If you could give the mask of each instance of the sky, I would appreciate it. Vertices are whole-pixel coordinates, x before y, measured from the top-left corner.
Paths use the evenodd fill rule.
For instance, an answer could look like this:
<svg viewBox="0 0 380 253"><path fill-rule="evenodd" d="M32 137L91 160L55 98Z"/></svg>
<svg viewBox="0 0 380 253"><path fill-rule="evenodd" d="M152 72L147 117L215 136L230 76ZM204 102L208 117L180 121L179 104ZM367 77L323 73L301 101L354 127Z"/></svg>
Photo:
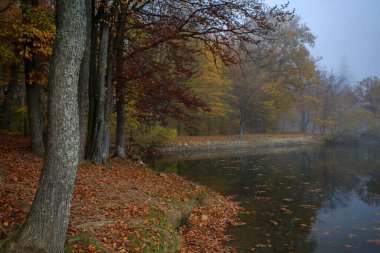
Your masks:
<svg viewBox="0 0 380 253"><path fill-rule="evenodd" d="M339 74L342 68L343 62L348 66L349 75L353 82L358 81L370 76L376 76L380 77L380 0L289 0L291 9L295 8L295 14L301 17L301 22L307 25L313 34L317 37L315 47L310 49L311 53L316 57L322 57L318 64L328 70L332 69ZM264 0L269 6L286 3L288 0Z"/></svg>

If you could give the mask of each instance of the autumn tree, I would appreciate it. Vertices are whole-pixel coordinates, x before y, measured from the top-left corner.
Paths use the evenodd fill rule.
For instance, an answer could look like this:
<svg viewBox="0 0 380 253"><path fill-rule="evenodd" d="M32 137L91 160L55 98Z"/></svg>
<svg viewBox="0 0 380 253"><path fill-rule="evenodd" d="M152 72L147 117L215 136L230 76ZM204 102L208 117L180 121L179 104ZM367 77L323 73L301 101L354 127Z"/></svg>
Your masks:
<svg viewBox="0 0 380 253"><path fill-rule="evenodd" d="M15 7L13 1L5 2L1 5L0 20L2 24L0 31L0 65L2 85L1 90L3 92L2 97L3 98L1 106L0 117L0 129L6 130L10 128L12 107L19 90L19 86L20 62L20 58L18 54L16 38L11 38L12 23L17 21L21 15L19 8Z"/></svg>
<svg viewBox="0 0 380 253"><path fill-rule="evenodd" d="M38 155L44 155L43 130L46 123L44 119L43 101L44 87L47 81L47 74L48 64L51 53L51 49L55 28L52 7L48 1L30 0L25 0L16 5L16 0L9 4L7 10L4 10L4 18L12 17L5 22L6 26L4 31L0 32L0 36L2 43L6 47L2 53L9 64L11 75L6 97L2 106L2 121L5 126L9 125L9 117L11 105L17 91L24 89L17 83L24 79L27 101L28 117L31 139L31 151ZM19 76L20 69L24 72L24 77L20 79ZM6 23L11 20L11 24Z"/></svg>
<svg viewBox="0 0 380 253"><path fill-rule="evenodd" d="M299 97L309 84L311 84L316 75L314 61L311 57L306 46L313 45L315 39L308 27L299 23L299 18L295 17L293 20L283 23L280 29L280 33L276 39L252 48L257 52L255 58L251 61L244 64L233 66L231 70L231 79L233 80L234 94L236 97L236 107L240 115L240 137L242 138L244 128L254 129L257 131L264 131L274 124L294 106L294 101Z"/></svg>
<svg viewBox="0 0 380 253"><path fill-rule="evenodd" d="M173 1L159 0L147 5L135 14L136 18L127 19L128 27L132 28L125 33L129 34L127 47L125 47L126 55L130 57L153 47L157 47L168 41L185 40L189 38L200 41L205 49L218 56L224 62L232 62L239 58L235 46L238 43L246 47L250 44L259 43L274 32L280 23L288 19L291 13L284 11L285 6L281 8L276 7L269 9L264 6L260 1L221 1L217 0L205 1L196 0L192 1ZM125 84L121 82L117 82L116 87L117 102L118 131L116 135L117 145L116 150L118 156L123 157L125 156L125 94L123 94L123 88ZM138 37L140 43L134 43Z"/></svg>
<svg viewBox="0 0 380 253"><path fill-rule="evenodd" d="M110 120L113 109L113 82L117 82L122 71L125 61L123 54L125 34L126 20L132 13L141 9L152 1L136 1L132 0L124 1L100 1L98 8L94 0L92 0L90 18L91 27L89 47L89 55L85 56L90 66L83 65L83 71L81 99L83 103L83 109L81 109L81 150L83 155L86 147L86 157L91 161L98 164L103 164L108 160L110 141ZM85 94L89 95L88 99Z"/></svg>
<svg viewBox="0 0 380 253"><path fill-rule="evenodd" d="M188 81L191 87L191 91L199 98L206 103L208 110L206 111L200 111L190 115L192 116L190 122L185 122L185 128L189 134L204 135L213 135L222 133L223 124L228 118L229 114L232 113L232 107L229 101L232 99L231 88L232 90L231 81L227 74L227 68L218 58L214 58L212 54L206 51L205 55L199 57L199 70L196 76ZM181 128L181 123L178 121L178 127Z"/></svg>
<svg viewBox="0 0 380 253"><path fill-rule="evenodd" d="M49 89L48 108L48 136L45 162L41 175L37 192L26 222L17 233L2 244L0 252L39 252L60 253L64 252L64 246L69 218L71 198L78 164L79 142L78 86L79 72L85 46L86 28L86 6L84 1L74 0L57 0L56 5L56 19L57 33L50 67L48 85Z"/></svg>
<svg viewBox="0 0 380 253"><path fill-rule="evenodd" d="M358 104L375 114L377 114L380 110L380 80L378 77L374 76L373 77L369 77L362 80L357 84L354 91L356 96L358 100Z"/></svg>
<svg viewBox="0 0 380 253"><path fill-rule="evenodd" d="M321 80L321 84L323 88L323 112L322 117L320 121L322 130L321 131L324 135L329 127L331 134L334 130L334 126L337 114L338 108L338 98L344 88L345 79L342 77L336 74L331 70L330 72L322 71L320 74Z"/></svg>

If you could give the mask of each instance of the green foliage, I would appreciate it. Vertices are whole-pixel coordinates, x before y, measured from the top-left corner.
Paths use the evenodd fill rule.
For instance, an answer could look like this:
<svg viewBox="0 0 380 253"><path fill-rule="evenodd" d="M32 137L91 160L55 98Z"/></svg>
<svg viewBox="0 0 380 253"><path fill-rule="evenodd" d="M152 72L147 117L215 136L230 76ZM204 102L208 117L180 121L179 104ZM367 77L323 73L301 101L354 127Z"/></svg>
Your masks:
<svg viewBox="0 0 380 253"><path fill-rule="evenodd" d="M65 253L70 253L75 252L82 253L86 253L87 251L80 249L76 249L75 251L73 246L74 244L78 246L79 245L85 248L89 248L96 249L98 253L99 252L108 253L109 251L105 248L102 245L97 238L90 234L85 232L82 232L75 236L73 236L68 238L66 243L65 246Z"/></svg>
<svg viewBox="0 0 380 253"><path fill-rule="evenodd" d="M159 253L170 252L178 252L180 245L180 241L179 232L175 229L172 226L163 212L156 208L152 208L152 209L149 215L150 216L145 219L144 223L139 226L141 230L138 237L129 238L133 243L132 247L137 251L142 252L155 252Z"/></svg>
<svg viewBox="0 0 380 253"><path fill-rule="evenodd" d="M196 192L190 195L189 198L191 200L196 202L200 205L206 204L205 203L205 201L207 197L207 194L205 192L201 191L200 192Z"/></svg>
<svg viewBox="0 0 380 253"><path fill-rule="evenodd" d="M149 149L162 147L169 141L173 140L176 136L176 130L167 128L160 126L151 126L153 127L149 127L146 131L142 131L138 132L135 136L135 140L136 144L145 149Z"/></svg>

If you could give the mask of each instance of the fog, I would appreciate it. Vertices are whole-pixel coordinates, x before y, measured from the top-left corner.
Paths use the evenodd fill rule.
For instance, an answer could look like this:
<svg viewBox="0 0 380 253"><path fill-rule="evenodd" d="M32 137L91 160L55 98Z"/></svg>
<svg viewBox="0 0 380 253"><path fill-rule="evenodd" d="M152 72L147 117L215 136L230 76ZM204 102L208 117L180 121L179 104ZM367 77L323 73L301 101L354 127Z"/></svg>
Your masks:
<svg viewBox="0 0 380 253"><path fill-rule="evenodd" d="M380 1L376 0L290 0L290 9L295 9L295 14L301 16L301 22L306 24L317 38L315 47L310 50L315 57L322 57L318 65L327 69L332 69L339 73L343 69L348 70L353 83L369 76L380 76L380 51L379 47L380 43ZM283 4L287 2L286 0L266 0L267 5Z"/></svg>

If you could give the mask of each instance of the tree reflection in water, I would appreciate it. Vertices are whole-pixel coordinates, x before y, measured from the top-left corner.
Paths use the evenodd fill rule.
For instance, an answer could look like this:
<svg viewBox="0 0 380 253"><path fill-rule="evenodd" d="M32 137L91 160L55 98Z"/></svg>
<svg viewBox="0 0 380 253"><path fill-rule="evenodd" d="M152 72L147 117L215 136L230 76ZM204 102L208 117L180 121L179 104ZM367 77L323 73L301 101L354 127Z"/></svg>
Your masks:
<svg viewBox="0 0 380 253"><path fill-rule="evenodd" d="M168 159L155 160L151 163L156 169L174 172L191 180L198 182L224 194L234 195L250 213L242 216L245 225L231 228L230 233L236 238L231 242L231 246L238 248L240 252L301 252L333 252L340 249L344 251L349 247L356 247L356 252L373 252L375 245L371 245L365 241L376 236L376 224L370 224L376 217L371 207L378 208L380 200L380 162L375 154L379 154L380 148L375 146L360 146L362 147L331 148L315 147L283 149L266 149L265 152L255 151L238 155L225 153L220 156L214 153L211 157L206 159L198 156L184 158L172 157ZM357 247L353 245L350 236L357 232L351 230L364 225L372 226L372 229L358 235ZM356 212L360 209L366 210L358 220L344 215Z"/></svg>

